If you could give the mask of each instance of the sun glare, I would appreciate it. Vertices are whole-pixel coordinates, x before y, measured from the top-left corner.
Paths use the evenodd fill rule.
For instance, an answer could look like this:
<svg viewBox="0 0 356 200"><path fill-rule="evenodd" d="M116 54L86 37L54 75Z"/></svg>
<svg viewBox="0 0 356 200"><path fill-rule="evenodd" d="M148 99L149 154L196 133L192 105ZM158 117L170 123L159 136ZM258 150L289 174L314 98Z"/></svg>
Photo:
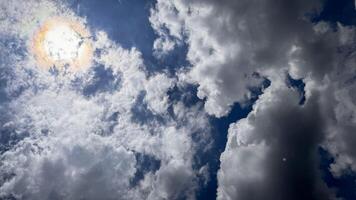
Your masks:
<svg viewBox="0 0 356 200"><path fill-rule="evenodd" d="M53 18L48 20L39 28L34 37L31 45L31 49L40 67L47 69L54 67L60 70L67 68L71 71L76 71L84 68L90 65L93 53L90 38L90 33L85 29L84 25L76 21L60 18Z"/></svg>

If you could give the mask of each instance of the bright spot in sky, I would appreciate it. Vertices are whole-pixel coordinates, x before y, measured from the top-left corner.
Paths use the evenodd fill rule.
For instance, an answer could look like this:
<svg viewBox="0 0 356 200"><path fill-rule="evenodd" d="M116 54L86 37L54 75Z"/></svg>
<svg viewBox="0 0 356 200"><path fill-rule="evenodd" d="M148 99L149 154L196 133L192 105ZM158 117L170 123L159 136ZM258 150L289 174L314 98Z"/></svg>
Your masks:
<svg viewBox="0 0 356 200"><path fill-rule="evenodd" d="M48 56L49 56L55 61L68 61L76 59L78 57L79 49L83 42L80 35L68 26L57 26L59 27L55 27L47 32L43 43L43 47L45 50Z"/></svg>
<svg viewBox="0 0 356 200"><path fill-rule="evenodd" d="M91 64L92 50L89 32L85 29L84 25L76 21L62 18L54 18L45 22L34 36L31 48L40 66L46 68L56 67L58 69L62 69L66 67L73 71L86 67Z"/></svg>

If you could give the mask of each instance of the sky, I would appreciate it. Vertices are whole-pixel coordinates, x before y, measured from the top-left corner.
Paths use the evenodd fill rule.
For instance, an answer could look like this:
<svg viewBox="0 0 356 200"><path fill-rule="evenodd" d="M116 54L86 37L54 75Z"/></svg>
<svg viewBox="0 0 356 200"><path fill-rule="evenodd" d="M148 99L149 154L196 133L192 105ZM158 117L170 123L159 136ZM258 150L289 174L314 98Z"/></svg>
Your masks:
<svg viewBox="0 0 356 200"><path fill-rule="evenodd" d="M101 0L0 0L0 199L9 200L80 200L216 200L351 200L356 199L356 83L356 9L354 0Z"/></svg>

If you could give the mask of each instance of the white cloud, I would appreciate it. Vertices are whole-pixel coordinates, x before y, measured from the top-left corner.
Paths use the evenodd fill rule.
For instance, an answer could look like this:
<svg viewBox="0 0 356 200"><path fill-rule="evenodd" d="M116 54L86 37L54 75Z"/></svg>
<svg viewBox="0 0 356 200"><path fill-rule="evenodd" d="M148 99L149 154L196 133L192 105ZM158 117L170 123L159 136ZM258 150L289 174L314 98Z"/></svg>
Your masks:
<svg viewBox="0 0 356 200"><path fill-rule="evenodd" d="M49 72L38 67L30 51L23 56L18 55L26 49L26 44L19 52L14 49L6 49L8 57L5 65L0 66L11 73L3 75L9 83L5 89L7 94L11 96L6 113L11 116L2 128L11 128L12 134L20 139L1 155L2 162L0 166L1 181L0 194L3 198L12 196L24 199L113 199L121 198L125 199L194 198L199 170L193 169L193 157L200 145L192 142L192 134L201 131L204 139L208 139L208 121L206 115L197 108L188 108L182 104L171 104L168 100L167 91L176 84L175 79L163 74L157 74L150 76L146 73L141 54L136 48L125 49L110 39L104 31L99 31L93 34L93 46L96 51L92 66L82 71L74 73L65 71ZM9 17L1 27L2 32L16 39L27 42L39 25L48 17L62 14L75 20L86 21L73 14L71 10L52 1L26 1L24 5L19 1L14 1L7 5L2 5ZM94 70L100 66L113 75L116 86L107 90L95 92L85 96L82 91L101 77L96 77ZM141 123L135 121L133 111L142 93L146 94L143 103L147 105L147 110L162 118L163 122L153 118ZM159 168L144 173L144 178L136 183L131 182L136 178L136 173L147 166L137 166L136 154L148 156L159 161ZM168 115L166 110L172 105L175 109L174 116ZM24 26L20 19L26 19L30 25ZM25 10L22 14L14 11L18 8ZM5 30L11 22L13 29Z"/></svg>
<svg viewBox="0 0 356 200"><path fill-rule="evenodd" d="M212 1L178 1L172 0L168 1L158 1L156 8L152 10L151 21L152 26L158 33L167 32L189 45L187 58L193 66L187 74L191 82L199 85L198 92L198 98L206 99L205 108L208 113L220 117L228 114L233 103L247 101L250 96L249 88L260 86L262 79L254 73L258 73L262 76L268 76L271 70L288 67L292 58L296 61L300 62L297 70L302 78L311 73L322 78L326 71L335 67L335 48L338 42L330 31L326 34L319 33L304 15L306 13L319 8L318 1L294 1L290 3L281 3L273 7L274 2L226 1L219 3ZM290 54L296 47L300 51ZM325 62L324 56L329 58L329 62ZM159 40L167 36L158 34L163 36Z"/></svg>
<svg viewBox="0 0 356 200"><path fill-rule="evenodd" d="M108 138L92 135L80 135L73 131L71 135L64 138L60 136L49 136L38 139L26 139L12 151L7 152L3 156L4 162L2 168L7 172L15 175L12 179L6 182L1 188L1 194L11 194L20 199L78 199L82 198L89 199L115 199L120 196L124 199L130 199L129 180L134 176L135 170L135 157L133 153L121 147L116 147Z"/></svg>
<svg viewBox="0 0 356 200"><path fill-rule="evenodd" d="M354 42L354 28L339 25L334 32L325 21L314 25L305 18L305 12L318 5L315 1L291 1L278 3L253 1L187 1L159 0L151 13L150 22L159 36L154 45L157 55L164 55L183 42L189 45L187 57L192 66L188 71L179 72L177 80L162 73L148 75L140 52L135 48L125 49L110 39L103 30L93 34L93 46L96 50L93 66L83 71L75 73L65 72L53 73L37 68L31 52L24 50L33 34L42 22L52 16L61 15L86 23L64 5L42 0L38 1L0 1L0 17L5 18L0 25L1 38L20 41L16 44L1 42L1 77L7 81L5 92L11 98L1 110L10 117L3 123L1 128L11 128L11 133L19 138L2 156L0 194L4 197L11 195L25 199L45 198L50 199L115 199L118 195L124 199L194 199L198 176L204 176L205 167L194 169L194 156L198 148L210 148L199 143L209 144L209 126L207 116L200 109L200 104L188 108L179 100L170 103L167 92L174 87L180 88L187 83L198 84L198 97L205 100L205 112L218 117L228 115L232 103L248 101L251 87L260 86L263 75L271 80L271 86L264 91L246 119L230 124L227 148L222 155L219 176L218 199L275 199L279 197L286 199L328 199L334 196L322 182L318 169L317 149L321 144L334 156L335 160L330 169L337 177L348 169L356 170L353 131L355 127L355 61L352 46ZM101 65L114 76L115 87L85 96L82 90L96 81L94 70ZM145 166L139 166L136 157L138 153L159 161L160 165L155 169L148 172L135 184L131 183L138 171ZM304 105L299 105L299 93L285 85L286 71L294 78L302 78L305 83L306 101ZM142 103L148 106L146 112L152 113L154 117L137 122L133 110ZM199 134L199 142L192 141L192 134Z"/></svg>
<svg viewBox="0 0 356 200"><path fill-rule="evenodd" d="M72 11L66 7L66 3L62 1L52 0L48 0L28 1L24 2L19 0L15 0L10 2L6 1L1 1L0 3L1 19L4 19L0 25L0 32L3 34L7 34L15 36L19 36L21 38L29 39L33 36L39 25L49 18L56 16L62 16L68 18L74 18L83 22L86 22L82 18L76 17Z"/></svg>
<svg viewBox="0 0 356 200"><path fill-rule="evenodd" d="M147 102L150 110L156 113L160 114L164 114L167 110L169 105L168 104L168 98L167 91L173 86L174 80L168 78L166 75L162 74L158 74L150 78L145 86L147 93L145 97L145 99Z"/></svg>
<svg viewBox="0 0 356 200"><path fill-rule="evenodd" d="M175 46L176 45L174 41L171 40L166 37L161 37L163 38L158 38L158 39L154 41L153 47L154 51L154 55L159 58L160 58L167 54L173 50Z"/></svg>

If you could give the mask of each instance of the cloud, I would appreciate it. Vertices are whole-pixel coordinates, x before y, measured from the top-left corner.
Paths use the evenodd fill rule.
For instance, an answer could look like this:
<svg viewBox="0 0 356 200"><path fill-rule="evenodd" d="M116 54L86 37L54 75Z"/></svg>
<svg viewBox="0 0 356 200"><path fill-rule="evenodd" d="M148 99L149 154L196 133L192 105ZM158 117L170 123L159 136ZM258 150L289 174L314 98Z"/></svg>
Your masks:
<svg viewBox="0 0 356 200"><path fill-rule="evenodd" d="M232 125L229 130L229 139L227 147L221 158L221 169L219 173L219 186L218 193L220 199L295 199L331 199L333 195L322 182L318 168L318 154L317 149L321 147L329 151L336 160L330 167L335 176L340 176L350 169L355 171L354 141L353 132L355 127L354 112L355 103L354 90L355 71L354 58L354 27L345 27L339 23L335 26L325 21L311 22L312 16L317 16L322 7L321 1L290 1L286 2L264 1L184 1L158 1L152 12L151 22L154 29L164 37L167 33L188 45L187 59L191 64L186 73L180 75L188 82L198 85L198 98L205 100L205 112L217 117L226 116L235 102L243 103L250 100L251 88L260 87L264 77L271 81L271 85L259 98L248 117ZM305 84L306 104L298 105L299 95L288 88L286 73L295 79L301 79Z"/></svg>
<svg viewBox="0 0 356 200"><path fill-rule="evenodd" d="M333 199L332 193L323 182L319 168L318 148L320 143L323 139L323 127L322 114L319 109L317 96L310 97L303 107L299 106L299 97L298 92L280 83L272 82L272 85L266 89L254 106L253 110L246 119L241 120L235 124L231 124L229 130L228 143L224 153L221 156L221 169L218 176L219 180L219 184L218 195L219 199Z"/></svg>
<svg viewBox="0 0 356 200"><path fill-rule="evenodd" d="M122 199L163 199L194 198L198 186L197 179L201 174L193 158L200 147L199 143L209 139L208 117L197 107L189 108L179 102L170 102L167 92L178 84L176 79L163 73L151 75L147 72L140 51L134 48L125 49L110 39L104 30L93 32L92 37L95 53L92 66L77 73L54 70L46 71L37 67L37 63L27 48L28 40L39 25L49 17L58 15L81 21L89 28L84 19L77 16L68 8L53 1L27 1L25 5L20 1L14 1L7 5L0 6L6 10L6 19L0 30L6 35L0 40L23 41L24 45L17 49L11 48L1 49L8 57L1 56L1 60L6 60L6 65L1 65L1 71L5 82L4 91L9 98L4 109L1 109L7 117L1 119L1 130L8 131L12 139L7 149L2 149L0 169L0 198L37 199ZM138 122L134 120L137 114L132 111L139 106L143 107L147 113L153 114L145 122ZM95 70L102 70L111 77L109 87L102 89L98 80L103 79ZM144 157L148 163L157 162L156 167L148 168L149 164L139 161L137 157ZM201 141L192 139L193 134L201 133ZM23 26L21 19L28 19L29 26ZM94 85L98 88L92 91L85 89ZM5 30L9 24L13 24L13 29ZM19 8L24 9L23 13L14 12Z"/></svg>
<svg viewBox="0 0 356 200"><path fill-rule="evenodd" d="M94 29L91 37L95 54L92 66L77 73L40 69L28 48L29 42L33 34L46 19L58 15L78 21L90 28L83 18L79 17L62 2L41 0L37 1L23 1L0 2L0 18L4 19L0 25L1 91L5 98L1 102L0 130L6 134L7 145L1 145L0 184L0 198L39 199L115 199L119 196L123 199L194 199L200 183L205 181L207 165L196 162L197 153L210 148L210 127L208 114L217 117L227 116L233 104L237 102L242 104L251 100L252 90L260 86L266 78L272 83L265 89L254 104L252 112L245 118L230 125L226 148L220 158L221 164L218 176L218 199L334 199L334 191L323 182L319 168L318 148L325 148L336 159L329 167L334 176L341 176L348 170L356 170L355 138L353 132L356 126L355 113L355 82L354 27L345 27L340 24L334 27L327 22L311 22L309 16L316 15L320 8L320 1L231 1L171 0L167 1L159 0L151 11L150 22L159 37L152 48L158 59L185 42L188 46L187 60L190 64L173 76L162 73L153 74L147 71L142 55L137 48L126 49L114 41L103 31ZM185 93L172 100L169 94L173 90L183 90L188 83L198 85L197 96L204 101L204 112L199 104L187 106L184 101ZM295 79L301 79L305 84L305 102L301 106L299 101L301 92L294 89L286 80L289 75ZM111 78L107 79L96 72L101 70ZM106 88L98 83L103 79L108 82ZM85 90L94 86L96 90Z"/></svg>
<svg viewBox="0 0 356 200"><path fill-rule="evenodd" d="M168 97L167 93L168 89L172 88L174 81L168 78L166 75L162 74L158 74L158 75L151 77L148 81L145 87L146 87L147 95L146 93L145 99L149 105L149 109L154 112L160 114L162 114L167 111L168 107Z"/></svg>
<svg viewBox="0 0 356 200"><path fill-rule="evenodd" d="M0 30L1 34L7 34L17 36L28 39L33 36L39 25L49 18L56 16L61 16L75 19L85 21L74 14L72 10L68 9L66 2L59 1L55 0L49 0L29 1L23 2L16 0L17 1L7 2L4 1L0 2L1 12L1 16L2 22L0 26Z"/></svg>
<svg viewBox="0 0 356 200"><path fill-rule="evenodd" d="M183 39L182 30L182 25L183 21L178 20L178 13L173 2L171 1L158 1L156 4L156 9L151 9L151 14L149 18L152 27L160 37L155 40L153 47L154 52L157 57L161 57L167 54L172 51L175 47L182 42L179 41Z"/></svg>
<svg viewBox="0 0 356 200"><path fill-rule="evenodd" d="M120 196L124 199L130 199L129 179L135 175L135 157L133 153L121 147L115 147L112 142L98 136L90 135L80 137L77 136L64 139L59 136L54 136L38 139L25 140L14 150L8 152L3 155L4 161L2 168L7 172L15 175L1 186L1 195L11 194L15 197L21 199L97 199L101 198L108 199L115 199Z"/></svg>
<svg viewBox="0 0 356 200"><path fill-rule="evenodd" d="M243 102L249 99L250 88L257 87L261 84L261 77L267 75L269 70L279 68L289 68L291 57L297 62L306 62L294 70L302 77L311 72L315 76L323 76L327 70L334 67L335 43L331 35L325 36L318 35L306 15L320 8L318 1L298 1L274 3L273 2L227 1L217 3L213 1L197 1L158 1L152 12L151 21L153 27L159 34L167 29L169 34L174 37L187 42L189 46L187 58L193 66L188 73L192 83L199 84L198 93L199 98L206 99L205 108L208 113L220 117L226 115L234 102ZM328 62L325 61L324 56L329 58ZM261 76L256 76L257 72Z"/></svg>
<svg viewBox="0 0 356 200"><path fill-rule="evenodd" d="M161 37L154 41L153 50L154 48L154 55L158 58L160 58L166 55L173 50L176 44L172 40L165 38L167 37L163 38Z"/></svg>

